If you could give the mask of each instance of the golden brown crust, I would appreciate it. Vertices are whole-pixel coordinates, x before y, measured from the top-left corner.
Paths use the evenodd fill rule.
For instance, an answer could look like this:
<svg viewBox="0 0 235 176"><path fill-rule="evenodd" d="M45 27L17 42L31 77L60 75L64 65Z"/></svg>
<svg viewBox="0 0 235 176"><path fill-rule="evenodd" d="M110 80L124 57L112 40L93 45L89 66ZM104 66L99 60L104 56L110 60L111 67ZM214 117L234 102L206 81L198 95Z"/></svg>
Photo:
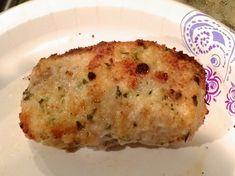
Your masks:
<svg viewBox="0 0 235 176"><path fill-rule="evenodd" d="M19 115L20 119L19 127L20 125L20 127L29 139L34 139L34 138L29 127L29 118L30 118L28 114L24 113L20 113Z"/></svg>
<svg viewBox="0 0 235 176"><path fill-rule="evenodd" d="M73 49L61 55L54 54L47 58L42 58L32 71L29 87L25 90L21 104L22 110L20 117L20 125L27 137L46 144L69 150L73 150L78 147L86 146L95 147L106 147L115 144L141 143L147 145L167 145L174 142L186 139L194 134L201 124L207 111L204 100L205 90L205 72L203 68L194 58L177 51L151 41L138 40L133 42L102 42L94 46L82 48Z"/></svg>

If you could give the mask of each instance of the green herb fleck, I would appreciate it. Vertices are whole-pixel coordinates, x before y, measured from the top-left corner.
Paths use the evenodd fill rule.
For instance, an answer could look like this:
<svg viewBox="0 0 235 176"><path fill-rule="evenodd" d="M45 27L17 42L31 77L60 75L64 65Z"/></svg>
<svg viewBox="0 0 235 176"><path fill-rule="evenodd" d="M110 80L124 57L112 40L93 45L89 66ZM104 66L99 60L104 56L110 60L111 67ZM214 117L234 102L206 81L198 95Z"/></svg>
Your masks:
<svg viewBox="0 0 235 176"><path fill-rule="evenodd" d="M164 100L168 99L168 96L166 95L165 94L162 98L162 100Z"/></svg>
<svg viewBox="0 0 235 176"><path fill-rule="evenodd" d="M137 123L135 121L133 124L133 127L137 127Z"/></svg>
<svg viewBox="0 0 235 176"><path fill-rule="evenodd" d="M126 141L130 141L130 137L128 136L123 136L122 138L121 136L121 140Z"/></svg>
<svg viewBox="0 0 235 176"><path fill-rule="evenodd" d="M139 60L138 55L137 51L136 53L135 51L134 56L135 60Z"/></svg>
<svg viewBox="0 0 235 176"><path fill-rule="evenodd" d="M172 103L171 105L170 103L170 108L173 112L175 110Z"/></svg>
<svg viewBox="0 0 235 176"><path fill-rule="evenodd" d="M79 121L76 121L76 124L77 130L80 130L84 128L84 124L83 126Z"/></svg>
<svg viewBox="0 0 235 176"><path fill-rule="evenodd" d="M85 79L83 79L82 82L84 85L88 83L89 82Z"/></svg>
<svg viewBox="0 0 235 176"><path fill-rule="evenodd" d="M110 130L112 126L110 125L112 124L106 124L105 128L106 130Z"/></svg>
<svg viewBox="0 0 235 176"><path fill-rule="evenodd" d="M116 88L116 98L120 97L121 95L122 97L122 91L121 93L120 89L118 85Z"/></svg>
<svg viewBox="0 0 235 176"><path fill-rule="evenodd" d="M34 94L30 94L32 93L28 91L30 90L26 89L23 93L23 100L26 101L30 99L33 95Z"/></svg>
<svg viewBox="0 0 235 176"><path fill-rule="evenodd" d="M182 94L179 90L177 93L176 91L175 98L177 100L179 100L182 96Z"/></svg>
<svg viewBox="0 0 235 176"><path fill-rule="evenodd" d="M61 88L63 87L59 86L57 87L59 91L63 89Z"/></svg>
<svg viewBox="0 0 235 176"><path fill-rule="evenodd" d="M133 53L134 59L139 60L140 60L140 59L144 52L144 47L142 46L140 47Z"/></svg>
<svg viewBox="0 0 235 176"><path fill-rule="evenodd" d="M107 66L108 70L109 69L111 68L111 64L107 63L104 64Z"/></svg>
<svg viewBox="0 0 235 176"><path fill-rule="evenodd" d="M197 74L195 74L193 78L194 81L199 85L200 85L200 76Z"/></svg>
<svg viewBox="0 0 235 176"><path fill-rule="evenodd" d="M44 99L42 97L39 101L40 106L44 101Z"/></svg>
<svg viewBox="0 0 235 176"><path fill-rule="evenodd" d="M92 121L93 119L93 115L92 114L88 114L87 116L87 120Z"/></svg>
<svg viewBox="0 0 235 176"><path fill-rule="evenodd" d="M88 83L89 82L85 79L82 79L79 83L78 81L77 87L79 88L83 86L81 85L84 85Z"/></svg>
<svg viewBox="0 0 235 176"><path fill-rule="evenodd" d="M54 122L55 120L54 116L53 118L48 119L48 122L46 123L50 124Z"/></svg>
<svg viewBox="0 0 235 176"><path fill-rule="evenodd" d="M95 107L90 114L86 114L88 115L86 116L88 121L92 121L94 117L94 115L97 109Z"/></svg>
<svg viewBox="0 0 235 176"><path fill-rule="evenodd" d="M163 93L167 90L165 88L160 88L161 93Z"/></svg>
<svg viewBox="0 0 235 176"><path fill-rule="evenodd" d="M123 96L123 97L127 98L128 97L128 93L124 93Z"/></svg>

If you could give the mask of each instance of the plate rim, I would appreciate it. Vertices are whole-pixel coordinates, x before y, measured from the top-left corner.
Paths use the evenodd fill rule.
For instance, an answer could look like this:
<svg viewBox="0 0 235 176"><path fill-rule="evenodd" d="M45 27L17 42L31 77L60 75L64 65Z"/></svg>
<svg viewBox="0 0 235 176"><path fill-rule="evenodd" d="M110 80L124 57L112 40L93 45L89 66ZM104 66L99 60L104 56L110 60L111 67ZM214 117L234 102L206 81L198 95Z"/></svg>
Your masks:
<svg viewBox="0 0 235 176"><path fill-rule="evenodd" d="M17 6L13 7L6 11L0 13L0 35L1 35L10 30L22 24L39 17L45 16L52 13L59 12L67 10L74 8L96 7L103 6L110 7L127 8L135 10L140 10L149 12L148 7L161 5L165 5L172 4L172 6L176 6L181 7L184 12L186 13L192 10L196 10L194 8L188 5L178 1L174 0L167 0L163 1L159 0L148 0L148 6L142 6L147 2L144 0L136 0L134 4L132 0L122 0L118 1L114 0L85 0L87 1L79 0L69 0L71 1L63 0L58 1L54 0L34 0L32 1L28 1ZM34 9L32 14L32 8Z"/></svg>

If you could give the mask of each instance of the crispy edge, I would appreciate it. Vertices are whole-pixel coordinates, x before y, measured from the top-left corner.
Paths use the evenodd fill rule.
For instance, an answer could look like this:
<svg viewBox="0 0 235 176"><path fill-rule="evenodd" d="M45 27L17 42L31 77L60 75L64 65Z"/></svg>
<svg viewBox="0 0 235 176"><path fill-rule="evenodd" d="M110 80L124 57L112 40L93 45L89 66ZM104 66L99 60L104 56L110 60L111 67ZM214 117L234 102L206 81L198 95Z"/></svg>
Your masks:
<svg viewBox="0 0 235 176"><path fill-rule="evenodd" d="M62 54L56 54L58 53L53 54L46 58L41 58L39 62L35 67L38 67L43 60L49 59L56 60L66 56L68 56L76 54L82 54L82 53L95 51L97 55L100 55L111 54L110 51L111 46L113 48L115 44L125 43L126 44L134 43L138 46L142 46L145 47L147 46L156 47L161 50L168 52L169 52L178 60L180 60L192 63L192 64L196 69L198 74L199 80L199 84L201 88L205 89L206 86L205 81L205 71L202 65L197 61L195 59L193 56L189 56L181 51L176 51L176 48L171 49L166 47L165 45L161 45L156 42L147 40L137 39L139 40L137 40L133 42L129 41L125 42L118 41L106 42L102 41L95 45L86 47L80 47L72 49Z"/></svg>
<svg viewBox="0 0 235 176"><path fill-rule="evenodd" d="M26 136L27 137L30 139L34 139L33 133L32 135L30 128L29 127L29 120L30 116L26 113L25 112L21 112L19 115L20 121L19 125L21 129L22 129Z"/></svg>

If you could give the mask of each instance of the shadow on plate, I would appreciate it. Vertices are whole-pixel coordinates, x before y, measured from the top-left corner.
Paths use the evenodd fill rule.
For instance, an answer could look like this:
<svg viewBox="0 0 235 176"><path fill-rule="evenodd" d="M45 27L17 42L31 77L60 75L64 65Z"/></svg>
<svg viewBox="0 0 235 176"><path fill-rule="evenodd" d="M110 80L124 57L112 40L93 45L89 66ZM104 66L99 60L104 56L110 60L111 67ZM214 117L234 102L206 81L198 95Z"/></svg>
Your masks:
<svg viewBox="0 0 235 176"><path fill-rule="evenodd" d="M125 147L125 149L119 150L114 150L109 152L103 151L97 151L85 148L79 150L75 153L69 153L49 147L38 144L34 142L30 142L30 147L34 156L34 161L42 175L53 176L58 176L71 175L69 176L86 175L92 176L95 175L110 175L114 176L119 175L125 176L138 175L148 175L173 176L177 175L186 176L197 176L201 175L214 176L222 176L220 175L232 176L235 170L234 165L234 158L228 152L225 145L223 145L218 141L204 146L196 147L170 148L149 149L142 146Z"/></svg>
<svg viewBox="0 0 235 176"><path fill-rule="evenodd" d="M108 151L96 150L86 148L82 148L74 153L70 153L42 145L34 142L30 142L30 147L34 156L34 160L40 171L43 175L52 176L61 176L68 175L72 176L79 175L87 175L92 176L103 175L121 176L142 175L179 176L198 176L202 175L213 176L222 176L220 175L232 176L235 171L235 160L234 156L228 153L230 151L225 144L221 142L221 140L231 125L231 121L222 116L212 114L206 119L205 123L196 134L191 141L179 143L169 148L165 148L147 147L143 145L132 145L121 147L115 147Z"/></svg>

